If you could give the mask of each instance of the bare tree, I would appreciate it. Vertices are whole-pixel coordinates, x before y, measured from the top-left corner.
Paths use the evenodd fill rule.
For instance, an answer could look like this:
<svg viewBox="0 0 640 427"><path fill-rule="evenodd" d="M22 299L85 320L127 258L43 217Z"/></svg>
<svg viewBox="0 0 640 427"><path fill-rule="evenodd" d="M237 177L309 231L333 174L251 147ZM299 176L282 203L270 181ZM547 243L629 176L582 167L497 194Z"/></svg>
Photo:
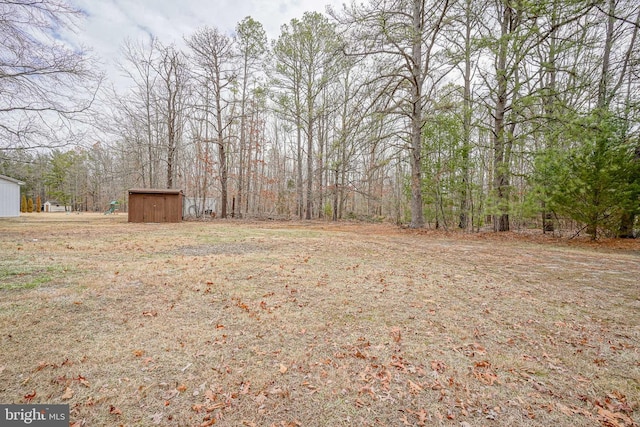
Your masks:
<svg viewBox="0 0 640 427"><path fill-rule="evenodd" d="M156 67L158 76L162 83L160 101L164 108L161 109L165 124L166 142L166 188L174 188L174 181L176 162L176 155L183 128L184 99L187 79L184 55L173 46L165 46L159 45L157 49L159 56Z"/></svg>
<svg viewBox="0 0 640 427"><path fill-rule="evenodd" d="M0 0L0 150L47 148L59 147L77 139L79 131L73 126L76 122L89 119L86 115L95 98L101 79L86 51L77 46L73 46L61 39L61 34L74 31L80 13L65 2L56 0L22 1Z"/></svg>
<svg viewBox="0 0 640 427"><path fill-rule="evenodd" d="M249 85L252 80L255 82L254 72L263 56L266 51L267 38L261 23L249 17L245 17L236 27L237 39L239 47L240 58L242 70L240 77L241 79L241 90L239 154L238 177L238 211L239 217L242 217L243 205L243 197L245 185L245 175L247 179L246 182L247 191L250 186L251 154L251 147L247 145L247 130L248 122L247 105L249 93ZM248 207L248 193L246 207ZM246 176L245 173L245 162L246 164ZM249 158L245 160L245 155Z"/></svg>
<svg viewBox="0 0 640 427"><path fill-rule="evenodd" d="M141 174L142 186L152 188L158 186L159 161L160 151L157 118L157 99L158 74L154 67L157 54L156 50L157 42L153 38L147 43L141 42L135 43L128 39L123 46L123 53L125 61L120 67L125 76L132 80L134 84L128 96L121 97L120 105L116 114L121 117L120 121L122 133L132 143L134 152L139 159Z"/></svg>
<svg viewBox="0 0 640 427"><path fill-rule="evenodd" d="M274 83L281 91L281 106L285 108L296 125L298 150L298 183L299 214L301 218L304 209L306 219L311 219L313 214L314 149L318 139L316 133L323 110L322 101L323 92L337 71L336 63L339 41L333 25L322 14L306 12L301 20L293 19L289 25L283 25L281 34L274 46L274 54L276 61ZM306 148L306 203L303 210L302 201L302 151ZM306 137L306 147L302 143L302 132Z"/></svg>
<svg viewBox="0 0 640 427"><path fill-rule="evenodd" d="M233 60L235 55L233 40L215 28L206 27L197 31L186 41L193 53L195 62L198 68L196 72L211 95L212 111L215 116L211 123L215 133L214 140L218 148L218 156L221 191L221 218L227 218L228 192L228 177L229 173L227 148L228 144L228 135L227 131L233 120L228 110L232 103L230 95L231 86L237 76L237 67ZM210 120L207 116L205 120Z"/></svg>
<svg viewBox="0 0 640 427"><path fill-rule="evenodd" d="M395 0L393 1L373 1L368 5L357 5L353 3L350 9L345 7L342 14L331 13L343 26L354 28L353 35L355 39L348 49L348 54L375 57L379 68L379 78L387 82L382 91L387 95L391 95L387 113L402 114L408 121L407 146L410 154L411 176L411 228L424 228L422 185L422 132L425 121L425 107L439 78L435 71L434 59L439 49L437 42L451 4L450 0Z"/></svg>

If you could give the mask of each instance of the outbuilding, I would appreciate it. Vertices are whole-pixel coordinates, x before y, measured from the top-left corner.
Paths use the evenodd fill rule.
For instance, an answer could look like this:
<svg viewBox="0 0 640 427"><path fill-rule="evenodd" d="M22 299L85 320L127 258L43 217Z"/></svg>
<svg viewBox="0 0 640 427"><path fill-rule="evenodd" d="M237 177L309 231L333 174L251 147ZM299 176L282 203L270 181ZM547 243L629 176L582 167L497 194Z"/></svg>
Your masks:
<svg viewBox="0 0 640 427"><path fill-rule="evenodd" d="M23 182L0 174L0 217L16 217L20 216L20 205L21 201L20 196L20 186L25 184Z"/></svg>
<svg viewBox="0 0 640 427"><path fill-rule="evenodd" d="M183 198L183 194L182 190L168 189L130 189L128 192L128 222L158 223L169 222L178 222L182 221Z"/></svg>
<svg viewBox="0 0 640 427"><path fill-rule="evenodd" d="M60 203L57 201L53 200L49 200L44 203L44 212L50 213L59 212L69 212L71 211L71 207Z"/></svg>

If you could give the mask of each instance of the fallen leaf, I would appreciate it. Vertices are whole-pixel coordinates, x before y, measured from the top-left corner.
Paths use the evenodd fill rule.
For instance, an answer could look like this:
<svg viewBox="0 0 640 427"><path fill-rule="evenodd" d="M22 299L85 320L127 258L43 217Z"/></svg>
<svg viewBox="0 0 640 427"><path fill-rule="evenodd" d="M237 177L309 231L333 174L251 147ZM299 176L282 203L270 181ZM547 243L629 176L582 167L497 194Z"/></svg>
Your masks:
<svg viewBox="0 0 640 427"><path fill-rule="evenodd" d="M594 359L593 363L600 367L605 366L607 365L607 361L605 359L601 358L597 358L595 359Z"/></svg>
<svg viewBox="0 0 640 427"><path fill-rule="evenodd" d="M35 371L37 372L42 370L49 366L54 367L54 365L50 364L47 362L42 361L40 362L39 362L38 366Z"/></svg>
<svg viewBox="0 0 640 427"><path fill-rule="evenodd" d="M432 361L431 362L431 367L432 371L436 371L440 373L444 372L446 370L447 366L445 362L438 360L434 360Z"/></svg>
<svg viewBox="0 0 640 427"><path fill-rule="evenodd" d="M148 317L156 317L157 315L157 311L153 310L151 311L143 311L143 316Z"/></svg>
<svg viewBox="0 0 640 427"><path fill-rule="evenodd" d="M428 418L428 413L423 409L419 410L421 411L416 411L408 410L406 411L414 415L418 418L418 425L420 426L424 426L427 424L425 423Z"/></svg>
<svg viewBox="0 0 640 427"><path fill-rule="evenodd" d="M390 334L393 339L396 343L399 343L401 340L401 330L399 327L395 327L390 330Z"/></svg>
<svg viewBox="0 0 640 427"><path fill-rule="evenodd" d="M77 380L83 385L86 387L90 387L90 383L86 380L86 378L79 375L76 379Z"/></svg>
<svg viewBox="0 0 640 427"><path fill-rule="evenodd" d="M281 364L280 363L280 367L279 370L281 374L282 374L286 373L288 369L285 365Z"/></svg>
<svg viewBox="0 0 640 427"><path fill-rule="evenodd" d="M180 392L184 392L188 389L187 388L184 384L179 386L178 385L177 390Z"/></svg>
<svg viewBox="0 0 640 427"><path fill-rule="evenodd" d="M67 400L72 398L74 394L74 391L69 387L68 386L65 390L64 394L61 397L62 400Z"/></svg>
<svg viewBox="0 0 640 427"><path fill-rule="evenodd" d="M568 407L558 402L555 403L555 404L558 409L564 414L571 417L571 416L575 415L575 411Z"/></svg>
<svg viewBox="0 0 640 427"><path fill-rule="evenodd" d="M598 412L600 423L608 427L614 427L635 426L634 421L629 417L623 413L615 412L610 411L601 407L598 407Z"/></svg>
<svg viewBox="0 0 640 427"><path fill-rule="evenodd" d="M139 357L143 356L145 352L143 351L145 350L135 350L132 352L135 357Z"/></svg>
<svg viewBox="0 0 640 427"><path fill-rule="evenodd" d="M36 396L36 391L34 390L33 392L29 393L28 393L23 396L25 401L28 403L32 401Z"/></svg>
<svg viewBox="0 0 640 427"><path fill-rule="evenodd" d="M208 406L206 408L207 413L208 412L213 412L214 410L223 408L226 406L225 402L218 402Z"/></svg>
<svg viewBox="0 0 640 427"><path fill-rule="evenodd" d="M413 394L417 394L423 390L423 387L420 385L416 383L411 380L408 380L408 381L410 388L410 393Z"/></svg>
<svg viewBox="0 0 640 427"><path fill-rule="evenodd" d="M112 405L110 407L109 413L111 414L118 415L122 415L122 411L116 407Z"/></svg>

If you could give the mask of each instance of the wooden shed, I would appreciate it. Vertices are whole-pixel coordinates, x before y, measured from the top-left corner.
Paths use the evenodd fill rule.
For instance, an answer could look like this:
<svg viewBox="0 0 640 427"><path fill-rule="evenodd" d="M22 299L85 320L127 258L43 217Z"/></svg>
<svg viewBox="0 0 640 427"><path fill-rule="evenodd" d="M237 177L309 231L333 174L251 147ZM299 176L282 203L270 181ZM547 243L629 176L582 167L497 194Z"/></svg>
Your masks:
<svg viewBox="0 0 640 427"><path fill-rule="evenodd" d="M160 223L165 222L181 222L183 213L183 192L180 190L166 189L130 189L128 192L128 222Z"/></svg>

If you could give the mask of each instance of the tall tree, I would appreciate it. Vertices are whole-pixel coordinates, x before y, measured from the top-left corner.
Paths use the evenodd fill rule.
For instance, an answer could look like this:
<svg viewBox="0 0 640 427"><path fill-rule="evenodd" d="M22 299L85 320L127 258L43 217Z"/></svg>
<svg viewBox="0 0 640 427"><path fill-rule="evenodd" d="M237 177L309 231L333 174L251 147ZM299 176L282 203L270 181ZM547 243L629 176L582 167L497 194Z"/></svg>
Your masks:
<svg viewBox="0 0 640 427"><path fill-rule="evenodd" d="M452 61L462 76L462 111L460 112L462 127L461 137L462 141L460 165L461 184L459 188L460 196L458 228L466 229L470 226L471 212L471 177L472 171L471 156L472 152L473 112L472 86L474 82L479 54L476 41L480 38L480 31L482 14L481 10L483 4L474 0L463 0L454 4L452 15L457 24L451 26L447 34L451 34L449 40L452 45L450 54Z"/></svg>
<svg viewBox="0 0 640 427"><path fill-rule="evenodd" d="M266 52L267 46L267 40L266 33L261 23L248 16L241 21L236 27L236 34L241 64L241 72L239 76L241 80L241 95L239 149L238 182L238 196L239 216L242 217L243 197L245 189L245 176L250 179L251 162L250 155L247 151L247 133L247 103L249 92L249 86L252 82L252 74L256 72L256 67ZM245 159L246 154L249 154L249 160Z"/></svg>
<svg viewBox="0 0 640 427"><path fill-rule="evenodd" d="M231 86L237 77L237 67L234 60L236 54L233 39L223 34L216 28L204 27L193 34L187 41L188 46L192 50L201 80L211 95L211 101L213 105L211 109L215 117L211 122L215 134L214 141L218 148L219 177L221 188L221 218L227 218L228 200L228 180L229 176L228 155L227 149L229 142L227 135L227 131L233 120L229 110L232 105L230 93ZM204 119L209 121L208 116Z"/></svg>
<svg viewBox="0 0 640 427"><path fill-rule="evenodd" d="M602 232L609 234L632 235L633 227L630 223L638 210L638 165L636 160L637 132L627 119L638 115L629 108L634 90L631 78L637 65L636 41L640 24L640 8L624 1L608 1L601 4L595 4L585 20L589 23L581 26L582 40L591 40L584 53L576 49L571 62L578 63L583 75L587 76L583 86L570 87L572 93L581 94L573 97L572 114L564 114L563 119L567 122L561 135L555 135L558 143L545 148L539 160L538 169L539 180L547 184L547 199L554 211L585 225L586 232L594 239ZM555 119L560 117L558 106L563 103L550 103L547 109ZM553 76L551 88L555 88L556 72Z"/></svg>
<svg viewBox="0 0 640 427"><path fill-rule="evenodd" d="M83 162L83 156L72 150L64 152L57 150L53 150L50 156L50 167L46 173L44 182L47 188L48 195L53 198L66 207L73 204L75 208L80 195L78 191L77 180L77 170Z"/></svg>
<svg viewBox="0 0 640 427"><path fill-rule="evenodd" d="M335 65L340 44L334 27L323 14L306 12L301 20L293 19L289 25L283 25L281 34L273 48L276 63L274 77L275 84L282 91L281 104L288 110L289 116L295 123L297 132L298 162L299 213L302 218L302 132L306 137L306 203L304 210L306 219L311 219L313 213L314 147L316 140L315 132L318 118L322 113L321 95L337 71Z"/></svg>
<svg viewBox="0 0 640 427"><path fill-rule="evenodd" d="M165 46L159 45L157 49L158 53L158 59L155 65L156 71L162 85L159 89L160 107L164 121L164 138L166 142L166 189L174 188L174 182L176 163L176 154L183 130L183 119L187 80L185 60L182 53L173 46Z"/></svg>
<svg viewBox="0 0 640 427"><path fill-rule="evenodd" d="M411 167L411 217L410 228L424 228L422 184L422 132L425 121L425 107L429 100L432 92L441 76L434 70L434 56L439 52L438 40L451 4L449 0L396 0L394 1L376 1L366 5L353 3L350 9L344 8L341 14L335 12L331 13L342 25L354 28L353 33L355 40L348 48L348 54L373 57L378 65L379 78L387 80L383 91L391 94L393 103L389 108L389 112L399 113L407 118L409 160Z"/></svg>
<svg viewBox="0 0 640 427"><path fill-rule="evenodd" d="M129 94L121 99L115 113L124 137L133 145L132 149L138 160L142 186L152 188L157 187L158 183L160 147L157 118L157 92L159 76L155 68L157 53L156 49L158 44L155 38L151 38L148 42L126 40L123 46L124 62L119 65L125 76L134 83ZM115 99L121 98L114 94Z"/></svg>

